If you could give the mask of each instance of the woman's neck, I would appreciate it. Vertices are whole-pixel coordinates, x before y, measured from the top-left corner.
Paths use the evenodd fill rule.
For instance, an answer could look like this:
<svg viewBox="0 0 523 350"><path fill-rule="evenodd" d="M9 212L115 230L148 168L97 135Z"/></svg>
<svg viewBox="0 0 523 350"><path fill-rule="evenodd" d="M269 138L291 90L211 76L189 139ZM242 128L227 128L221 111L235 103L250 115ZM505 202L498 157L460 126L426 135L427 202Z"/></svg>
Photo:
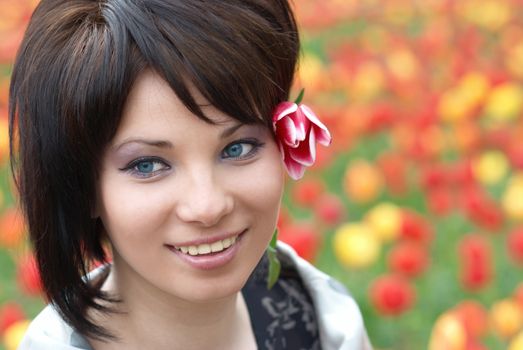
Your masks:
<svg viewBox="0 0 523 350"><path fill-rule="evenodd" d="M91 313L97 322L118 338L117 342L105 343L89 340L95 350L118 349L142 349L146 348L161 349L256 349L255 341L246 304L240 292L222 299L202 302L190 302L148 290L147 285L126 285L113 268L101 289L115 295L123 301L115 305L118 312L105 315Z"/></svg>

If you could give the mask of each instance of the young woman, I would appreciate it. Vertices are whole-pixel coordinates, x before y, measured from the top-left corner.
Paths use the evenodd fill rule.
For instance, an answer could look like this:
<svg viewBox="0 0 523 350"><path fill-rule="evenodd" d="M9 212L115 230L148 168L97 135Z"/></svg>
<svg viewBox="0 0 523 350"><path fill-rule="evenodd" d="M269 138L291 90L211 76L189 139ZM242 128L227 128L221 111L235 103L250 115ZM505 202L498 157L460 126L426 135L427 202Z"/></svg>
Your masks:
<svg viewBox="0 0 523 350"><path fill-rule="evenodd" d="M13 167L49 306L33 321L20 346L26 349L370 349L358 307L342 286L298 257L289 246L279 243L276 253L283 270L272 288L267 287L268 272L275 260L265 253L275 230L286 170L297 179L314 160L315 139L328 145L331 135L308 108L287 102L299 51L298 33L292 11L286 0L175 1L171 0L42 0L33 14L14 67L10 93L10 120ZM93 272L87 273L94 262L102 263Z"/></svg>

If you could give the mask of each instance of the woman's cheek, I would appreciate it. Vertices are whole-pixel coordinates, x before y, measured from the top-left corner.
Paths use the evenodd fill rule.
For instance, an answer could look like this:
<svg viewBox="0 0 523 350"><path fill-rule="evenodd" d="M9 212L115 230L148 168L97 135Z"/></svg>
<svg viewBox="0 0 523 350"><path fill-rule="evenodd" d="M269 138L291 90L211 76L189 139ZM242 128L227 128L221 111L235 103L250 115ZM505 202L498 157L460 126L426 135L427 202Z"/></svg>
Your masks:
<svg viewBox="0 0 523 350"><path fill-rule="evenodd" d="M116 235L129 237L139 235L143 235L143 232L153 229L155 223L163 222L163 217L168 214L168 192L155 188L150 187L151 184L125 184L117 183L113 182L107 182L103 192L103 207L102 220L107 231L110 237Z"/></svg>
<svg viewBox="0 0 523 350"><path fill-rule="evenodd" d="M272 157L268 157L265 161L260 163L259 167L256 171L256 176L251 178L250 183L251 185L248 192L252 206L259 208L260 214L267 215L271 213L276 217L278 212L283 192L285 175L284 172L284 168L278 153L277 150L273 150Z"/></svg>

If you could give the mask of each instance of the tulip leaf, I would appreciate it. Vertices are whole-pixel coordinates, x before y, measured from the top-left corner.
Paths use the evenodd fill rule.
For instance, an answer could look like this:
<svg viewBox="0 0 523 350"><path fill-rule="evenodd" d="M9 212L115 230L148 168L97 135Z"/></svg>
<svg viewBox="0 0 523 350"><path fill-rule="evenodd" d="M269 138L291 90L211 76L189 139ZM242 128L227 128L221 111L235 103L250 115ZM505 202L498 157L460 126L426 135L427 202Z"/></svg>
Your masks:
<svg viewBox="0 0 523 350"><path fill-rule="evenodd" d="M277 252L276 248L278 232L276 228L270 243L267 249L267 253L269 262L268 276L267 283L267 289L271 289L278 280L281 269L281 264L277 256Z"/></svg>
<svg viewBox="0 0 523 350"><path fill-rule="evenodd" d="M302 88L298 96L295 101L296 104L300 104L304 96L304 92L305 90L306 89Z"/></svg>

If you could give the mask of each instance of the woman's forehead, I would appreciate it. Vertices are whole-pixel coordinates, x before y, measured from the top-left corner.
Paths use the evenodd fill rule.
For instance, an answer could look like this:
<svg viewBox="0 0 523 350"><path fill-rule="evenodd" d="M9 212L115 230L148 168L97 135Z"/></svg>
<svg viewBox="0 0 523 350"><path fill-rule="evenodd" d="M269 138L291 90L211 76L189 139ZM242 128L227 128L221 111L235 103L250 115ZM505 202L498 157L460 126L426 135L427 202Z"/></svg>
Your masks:
<svg viewBox="0 0 523 350"><path fill-rule="evenodd" d="M151 70L146 70L137 77L127 98L123 112L124 119L126 114L138 112L148 115L155 113L169 115L179 111L190 112L169 84L163 77ZM214 124L218 125L234 123L237 120L220 111L207 100L203 95L189 80L185 80L184 82L189 92L206 117Z"/></svg>
<svg viewBox="0 0 523 350"><path fill-rule="evenodd" d="M195 98L201 105L202 110L212 123L205 121L197 116L186 107L166 81L156 74L148 71L138 78L126 102L120 123L115 136L111 143L111 148L118 148L134 140L158 140L173 141L173 139L185 139L189 136L194 137L215 136L219 138L225 138L231 135L243 125L245 124L227 115L208 103L194 87Z"/></svg>

